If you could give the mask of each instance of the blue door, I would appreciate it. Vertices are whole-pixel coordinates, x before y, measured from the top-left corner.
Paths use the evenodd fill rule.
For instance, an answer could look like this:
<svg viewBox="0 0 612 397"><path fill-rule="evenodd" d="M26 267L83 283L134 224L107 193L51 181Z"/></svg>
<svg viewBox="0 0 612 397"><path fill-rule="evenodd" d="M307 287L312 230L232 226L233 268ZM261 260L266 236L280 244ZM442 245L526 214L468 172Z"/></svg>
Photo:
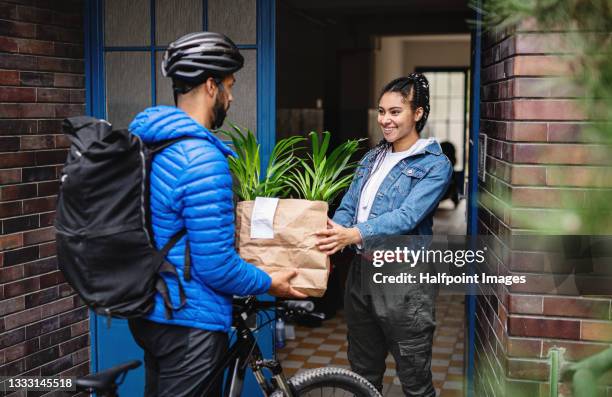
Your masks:
<svg viewBox="0 0 612 397"><path fill-rule="evenodd" d="M177 37L193 31L208 30L224 33L236 42L245 57L245 68L236 74L237 80L234 92L236 98L228 115L230 121L256 131L262 150L264 165L275 142L275 0L129 0L86 0L84 13L87 114L106 119L116 128L125 128L138 112L149 106L159 104L173 104L170 82L161 76L159 65L166 46ZM113 319L109 326L106 318L99 317L92 313L90 317L91 345L91 371L96 372L128 360L144 358L142 351L133 341L126 322ZM144 372L142 368L130 372L120 391L120 395L138 396L143 394ZM258 332L258 340L265 356L270 357L273 351L272 339L273 325L267 325ZM246 381L244 396L259 396L252 376Z"/></svg>

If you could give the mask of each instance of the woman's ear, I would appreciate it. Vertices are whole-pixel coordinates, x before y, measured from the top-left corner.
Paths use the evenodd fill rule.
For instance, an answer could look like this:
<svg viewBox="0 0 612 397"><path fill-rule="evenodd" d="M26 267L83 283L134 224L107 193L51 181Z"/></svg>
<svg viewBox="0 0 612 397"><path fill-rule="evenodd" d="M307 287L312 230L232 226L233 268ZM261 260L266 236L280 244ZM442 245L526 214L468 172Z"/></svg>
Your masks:
<svg viewBox="0 0 612 397"><path fill-rule="evenodd" d="M414 113L414 121L416 122L420 121L423 116L424 112L423 108L422 107L418 107Z"/></svg>

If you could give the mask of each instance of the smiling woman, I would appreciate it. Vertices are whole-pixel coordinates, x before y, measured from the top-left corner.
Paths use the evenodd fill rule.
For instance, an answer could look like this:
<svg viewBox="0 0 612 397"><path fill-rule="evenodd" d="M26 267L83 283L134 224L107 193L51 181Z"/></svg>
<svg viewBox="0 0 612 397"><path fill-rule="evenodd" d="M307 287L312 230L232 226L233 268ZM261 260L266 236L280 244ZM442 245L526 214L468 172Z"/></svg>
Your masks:
<svg viewBox="0 0 612 397"><path fill-rule="evenodd" d="M327 229L320 232L319 248L330 255L350 244L356 246L359 252L373 250L376 236L387 236L405 234L432 235L433 214L449 183L453 168L435 139L420 139L420 133L425 125L429 111L429 83L422 74L414 73L406 77L395 79L386 85L379 98L378 120L384 139L361 159L351 184ZM363 376L382 391L386 355L390 352L395 358L398 377L405 395L435 396L431 370L432 343L435 327L434 304L437 289L432 285L421 284L407 289L403 296L392 295L383 285L373 287L362 284L361 267L370 265L365 254L356 256L350 268L346 285L345 306L349 344L348 357L352 370ZM381 288L375 291L361 288ZM408 345L411 354L406 354Z"/></svg>

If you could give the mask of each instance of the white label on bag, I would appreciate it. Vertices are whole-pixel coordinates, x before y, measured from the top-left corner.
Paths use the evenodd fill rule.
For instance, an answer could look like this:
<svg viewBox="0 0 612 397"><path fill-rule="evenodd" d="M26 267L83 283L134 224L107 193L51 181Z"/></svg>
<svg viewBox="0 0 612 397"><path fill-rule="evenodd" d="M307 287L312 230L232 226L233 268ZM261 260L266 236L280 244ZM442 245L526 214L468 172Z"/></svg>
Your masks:
<svg viewBox="0 0 612 397"><path fill-rule="evenodd" d="M274 198L256 197L253 208L251 220L251 228L250 237L253 239L270 239L274 238L273 222L275 213L279 200L278 198Z"/></svg>

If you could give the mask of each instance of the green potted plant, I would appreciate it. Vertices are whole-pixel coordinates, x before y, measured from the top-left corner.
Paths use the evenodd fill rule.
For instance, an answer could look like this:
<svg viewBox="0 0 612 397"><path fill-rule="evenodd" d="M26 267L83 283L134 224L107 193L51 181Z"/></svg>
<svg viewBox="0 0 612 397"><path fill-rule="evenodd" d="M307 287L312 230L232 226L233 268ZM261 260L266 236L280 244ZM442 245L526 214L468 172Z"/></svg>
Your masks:
<svg viewBox="0 0 612 397"><path fill-rule="evenodd" d="M236 208L236 240L238 252L244 259L270 273L280 269L297 268L299 273L292 281L292 287L311 296L322 296L326 289L329 270L329 261L327 256L316 248L316 237L314 233L326 227L327 221L328 204L341 190L349 185L352 177L345 172L356 165L349 160L358 148L358 140L344 143L327 155L330 137L329 132L324 132L322 141L317 133L310 133L312 152L307 154L304 160L295 154L303 148L297 145L306 140L298 135L280 140L274 147L264 175L261 171L260 147L253 133L247 130L245 134L235 125L232 131L225 133L231 137L237 156L229 159L230 169L238 182L234 189L240 200ZM267 225L268 234L264 237L253 232L263 224Z"/></svg>

